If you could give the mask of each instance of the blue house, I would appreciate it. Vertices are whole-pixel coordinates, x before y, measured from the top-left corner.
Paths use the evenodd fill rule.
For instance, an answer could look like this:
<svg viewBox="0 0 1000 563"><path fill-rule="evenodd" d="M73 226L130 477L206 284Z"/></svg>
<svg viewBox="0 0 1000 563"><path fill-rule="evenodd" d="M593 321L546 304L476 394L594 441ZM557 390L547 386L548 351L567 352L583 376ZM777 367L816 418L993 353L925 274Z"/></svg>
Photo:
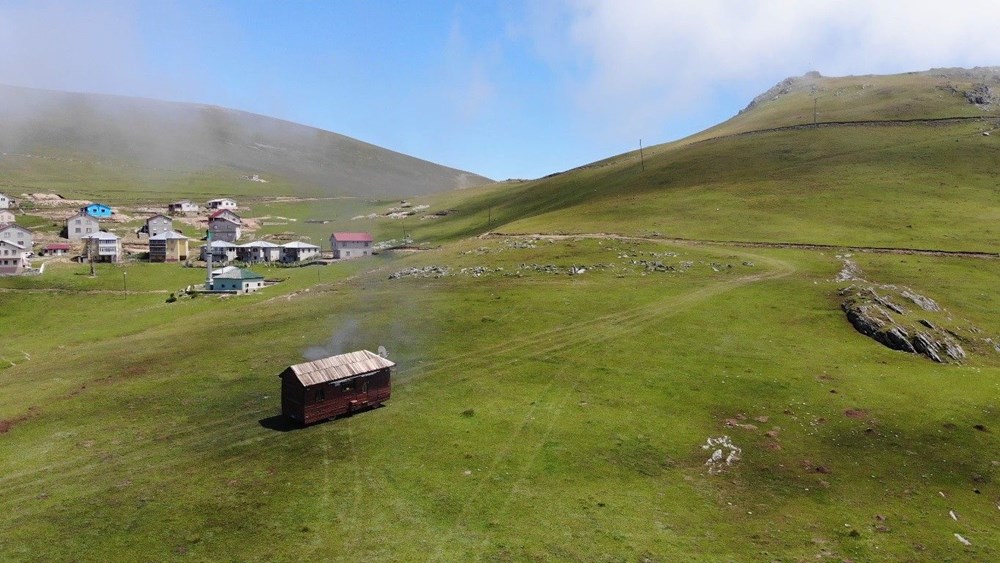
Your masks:
<svg viewBox="0 0 1000 563"><path fill-rule="evenodd" d="M92 217L99 218L110 218L112 215L112 211L111 207L103 204L96 203L92 203L81 208L81 212Z"/></svg>

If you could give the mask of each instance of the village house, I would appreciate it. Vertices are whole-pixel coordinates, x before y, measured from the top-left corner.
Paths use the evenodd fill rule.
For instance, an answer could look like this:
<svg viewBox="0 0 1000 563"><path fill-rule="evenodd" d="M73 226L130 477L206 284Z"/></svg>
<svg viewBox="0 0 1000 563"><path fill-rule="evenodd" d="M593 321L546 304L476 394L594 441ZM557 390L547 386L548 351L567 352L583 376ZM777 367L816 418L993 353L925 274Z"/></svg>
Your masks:
<svg viewBox="0 0 1000 563"><path fill-rule="evenodd" d="M6 195L7 194L0 193L0 209L7 209L15 205L15 201Z"/></svg>
<svg viewBox="0 0 1000 563"><path fill-rule="evenodd" d="M80 212L95 218L110 218L113 212L111 207L100 203L92 203L81 208Z"/></svg>
<svg viewBox="0 0 1000 563"><path fill-rule="evenodd" d="M211 283L211 291L218 291L244 293L252 292L264 287L264 277L249 270L237 268L213 277Z"/></svg>
<svg viewBox="0 0 1000 563"><path fill-rule="evenodd" d="M66 243L53 243L47 245L42 248L40 254L43 256L61 256L67 254L71 249L71 245Z"/></svg>
<svg viewBox="0 0 1000 563"><path fill-rule="evenodd" d="M229 210L233 211L238 209L237 203L234 200L226 198L221 198L208 201L206 205L207 209L212 210Z"/></svg>
<svg viewBox="0 0 1000 563"><path fill-rule="evenodd" d="M119 262L121 258L122 250L119 237L111 233L105 232L98 232L82 238L85 244L85 257L88 261L99 262Z"/></svg>
<svg viewBox="0 0 1000 563"><path fill-rule="evenodd" d="M15 243L24 248L25 252L31 253L33 246L33 231L14 223L10 223L5 225L0 226L0 240L4 240Z"/></svg>
<svg viewBox="0 0 1000 563"><path fill-rule="evenodd" d="M145 233L151 238L155 236L172 230L172 218L161 214L156 214L146 220L145 224L139 231L140 234Z"/></svg>
<svg viewBox="0 0 1000 563"><path fill-rule="evenodd" d="M168 213L174 215L180 215L197 214L199 210L199 206L191 201L189 200L182 200L168 204Z"/></svg>
<svg viewBox="0 0 1000 563"><path fill-rule="evenodd" d="M28 258L28 253L23 246L15 242L4 239L0 239L0 274L19 274L25 269L31 266Z"/></svg>
<svg viewBox="0 0 1000 563"><path fill-rule="evenodd" d="M282 381L281 400L283 415L304 425L378 406L391 397L391 369L396 364L366 349L290 366L279 375Z"/></svg>
<svg viewBox="0 0 1000 563"><path fill-rule="evenodd" d="M152 262L168 262L187 261L189 254L189 238L181 234L174 231L167 231L150 237L149 242L149 260Z"/></svg>
<svg viewBox="0 0 1000 563"><path fill-rule="evenodd" d="M8 209L4 209L0 208L0 225L12 223L16 223L16 215Z"/></svg>
<svg viewBox="0 0 1000 563"><path fill-rule="evenodd" d="M281 262L290 263L304 261L312 259L318 256L321 250L319 246L299 241L294 241L282 245L282 249Z"/></svg>
<svg viewBox="0 0 1000 563"><path fill-rule="evenodd" d="M242 222L238 215L228 210L220 210L211 214L208 220L208 224L210 235L210 240L215 241L219 240L229 242L234 242L239 239L242 233L241 228Z"/></svg>
<svg viewBox="0 0 1000 563"><path fill-rule="evenodd" d="M237 259L237 255L238 245L226 241L214 240L207 244L201 247L201 260L208 261L208 251L211 249L212 263L227 263Z"/></svg>
<svg viewBox="0 0 1000 563"><path fill-rule="evenodd" d="M80 213L66 220L66 237L70 240L80 240L84 237L90 235L99 231L99 223L97 219L84 213Z"/></svg>
<svg viewBox="0 0 1000 563"><path fill-rule="evenodd" d="M282 251L282 247L276 244L265 241L254 241L241 245L237 249L237 258L242 261L247 263L256 262L275 262L281 260Z"/></svg>
<svg viewBox="0 0 1000 563"><path fill-rule="evenodd" d="M369 233L359 232L336 232L331 235L330 241L334 259L347 259L372 255L373 238Z"/></svg>

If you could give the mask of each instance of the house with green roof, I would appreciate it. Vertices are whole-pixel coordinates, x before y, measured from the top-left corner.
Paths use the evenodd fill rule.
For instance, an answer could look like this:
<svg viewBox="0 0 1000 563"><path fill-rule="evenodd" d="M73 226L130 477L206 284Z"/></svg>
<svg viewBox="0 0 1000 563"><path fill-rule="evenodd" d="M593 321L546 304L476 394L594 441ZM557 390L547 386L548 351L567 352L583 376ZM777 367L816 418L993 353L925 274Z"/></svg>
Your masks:
<svg viewBox="0 0 1000 563"><path fill-rule="evenodd" d="M211 291L246 293L252 292L264 287L264 277L261 275L246 269L235 268L212 277Z"/></svg>

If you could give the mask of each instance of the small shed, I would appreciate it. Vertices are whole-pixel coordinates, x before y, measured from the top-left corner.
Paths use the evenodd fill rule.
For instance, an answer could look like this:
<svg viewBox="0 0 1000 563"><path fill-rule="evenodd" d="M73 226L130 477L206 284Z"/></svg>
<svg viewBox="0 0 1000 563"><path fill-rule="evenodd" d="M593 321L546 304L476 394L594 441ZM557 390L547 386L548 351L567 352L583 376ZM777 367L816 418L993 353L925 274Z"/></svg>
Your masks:
<svg viewBox="0 0 1000 563"><path fill-rule="evenodd" d="M305 425L378 406L391 397L391 370L396 364L366 349L290 366L279 375L282 380L282 415Z"/></svg>

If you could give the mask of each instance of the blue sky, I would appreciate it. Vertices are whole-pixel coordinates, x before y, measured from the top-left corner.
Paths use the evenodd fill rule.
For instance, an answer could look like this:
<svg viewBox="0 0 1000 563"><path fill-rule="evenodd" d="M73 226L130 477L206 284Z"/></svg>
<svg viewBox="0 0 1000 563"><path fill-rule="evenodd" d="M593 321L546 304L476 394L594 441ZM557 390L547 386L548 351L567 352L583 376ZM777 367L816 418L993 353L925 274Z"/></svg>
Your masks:
<svg viewBox="0 0 1000 563"><path fill-rule="evenodd" d="M212 104L273 116L330 130L418 157L500 179L540 177L635 148L677 139L729 118L757 94L783 78L816 69L827 75L900 72L938 67L1000 64L1000 46L995 40L999 2L967 0L960 11L952 3L890 0L743 1L593 0L367 2L353 1L260 1L6 0L0 4L0 83L56 89L108 93Z"/></svg>

